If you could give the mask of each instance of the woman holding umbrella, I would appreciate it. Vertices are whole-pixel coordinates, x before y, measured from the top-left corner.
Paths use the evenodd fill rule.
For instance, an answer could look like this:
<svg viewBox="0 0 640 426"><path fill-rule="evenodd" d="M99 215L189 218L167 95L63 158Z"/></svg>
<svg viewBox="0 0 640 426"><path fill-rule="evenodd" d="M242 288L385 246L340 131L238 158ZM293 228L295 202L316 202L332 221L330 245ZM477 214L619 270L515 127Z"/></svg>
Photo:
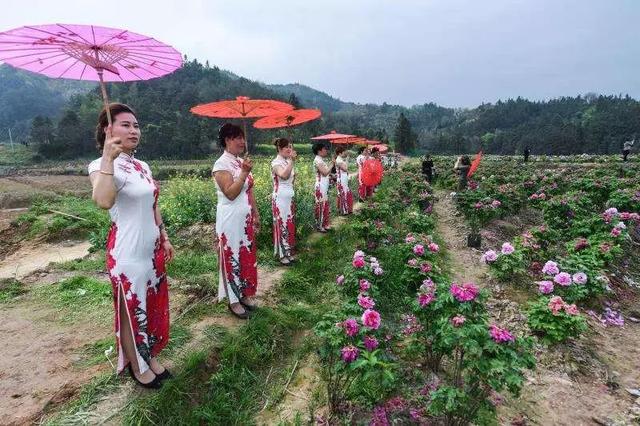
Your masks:
<svg viewBox="0 0 640 426"><path fill-rule="evenodd" d="M313 163L316 171L315 190L315 208L316 228L318 232L326 233L329 228L329 204L328 200L329 176L331 172L331 167L323 160L328 154L328 148L322 143L315 143L312 148L315 157Z"/></svg>
<svg viewBox="0 0 640 426"><path fill-rule="evenodd" d="M372 195L372 189L364 184L362 180L362 169L365 161L370 158L370 149L365 146L360 148L360 155L356 158L356 162L358 166L358 193L360 201L364 201L364 200Z"/></svg>
<svg viewBox="0 0 640 426"><path fill-rule="evenodd" d="M240 127L226 122L219 130L218 141L224 152L214 164L212 172L217 191L216 233L219 258L219 275L218 298L220 302L228 296L230 312L238 318L247 319L250 312L256 308L251 299L257 292L257 264L256 259L257 251L255 236L259 230L260 220L253 192L252 160L239 157L245 151L246 145L244 132Z"/></svg>
<svg viewBox="0 0 640 426"><path fill-rule="evenodd" d="M112 224L108 235L106 251L107 266L114 294L116 339L118 350L118 374L128 365L130 374L142 387L159 388L163 379L170 377L170 373L155 358L169 341L169 312L168 291L165 264L173 259L174 251L164 227L158 206L159 190L146 163L133 158L141 134L135 114L131 108L123 104L113 103L108 106L113 122L109 126L106 108L100 113L96 131L96 141L103 156L90 163L88 170L93 189L93 199L100 208L109 209Z"/></svg>
<svg viewBox="0 0 640 426"><path fill-rule="evenodd" d="M454 166L454 170L458 175L458 183L457 188L459 191L467 189L468 173L471 167L471 163L470 159L467 155L463 155L458 157Z"/></svg>
<svg viewBox="0 0 640 426"><path fill-rule="evenodd" d="M335 150L336 156L335 163L337 178L336 176L337 196L337 201L338 211L343 215L350 215L353 211L353 196L349 186L348 164L346 160L346 149L344 145L338 145Z"/></svg>
<svg viewBox="0 0 640 426"><path fill-rule="evenodd" d="M273 227L274 255L278 256L280 263L284 265L290 265L294 259L293 254L293 248L295 244L295 224L294 185L295 177L294 162L297 156L290 140L286 138L277 138L274 142L278 154L275 159L271 162L274 186L272 196Z"/></svg>

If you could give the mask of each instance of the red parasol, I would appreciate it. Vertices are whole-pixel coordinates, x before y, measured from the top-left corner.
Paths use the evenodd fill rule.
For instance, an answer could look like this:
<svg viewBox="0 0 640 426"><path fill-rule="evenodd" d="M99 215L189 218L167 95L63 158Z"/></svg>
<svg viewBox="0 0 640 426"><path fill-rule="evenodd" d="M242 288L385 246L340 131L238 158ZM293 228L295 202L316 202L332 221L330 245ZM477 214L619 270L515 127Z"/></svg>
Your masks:
<svg viewBox="0 0 640 426"><path fill-rule="evenodd" d="M377 185L381 182L383 174L383 167L380 161L375 159L371 159L364 160L361 170L361 179L363 183L367 186L373 186Z"/></svg>
<svg viewBox="0 0 640 426"><path fill-rule="evenodd" d="M313 140L328 140L333 142L333 141L342 139L357 138L357 136L353 135L337 133L334 129L331 132L327 134L314 137L310 138Z"/></svg>
<svg viewBox="0 0 640 426"><path fill-rule="evenodd" d="M353 142L360 145L382 145L382 143L380 141L364 139L365 140Z"/></svg>
<svg viewBox="0 0 640 426"><path fill-rule="evenodd" d="M378 145L373 145L372 148L378 148L378 149L380 153L384 153L388 152L389 148L386 144L376 144Z"/></svg>
<svg viewBox="0 0 640 426"><path fill-rule="evenodd" d="M321 111L318 109L300 109L272 115L264 117L256 121L253 126L258 129L289 128L317 119L321 116Z"/></svg>
<svg viewBox="0 0 640 426"><path fill-rule="evenodd" d="M99 81L109 123L111 122L108 105L108 99L104 82L120 82L152 79L166 75L181 67L183 57L174 48L149 37L124 30L88 25L52 24L46 25L21 27L0 33L0 60L12 66L55 78L64 78L82 80Z"/></svg>
<svg viewBox="0 0 640 426"><path fill-rule="evenodd" d="M330 140L330 143L335 144L362 144L366 139L362 137L353 136L355 137L336 139Z"/></svg>
<svg viewBox="0 0 640 426"><path fill-rule="evenodd" d="M467 174L467 177L471 177L476 171L479 166L482 156L482 151L479 151L472 163L470 168Z"/></svg>

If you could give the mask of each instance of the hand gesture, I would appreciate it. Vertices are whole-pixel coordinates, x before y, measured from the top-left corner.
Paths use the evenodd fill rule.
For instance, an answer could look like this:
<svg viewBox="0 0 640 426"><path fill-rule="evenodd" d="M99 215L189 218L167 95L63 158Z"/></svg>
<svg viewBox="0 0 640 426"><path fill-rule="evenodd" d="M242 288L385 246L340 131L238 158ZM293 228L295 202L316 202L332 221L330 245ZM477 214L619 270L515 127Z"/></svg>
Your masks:
<svg viewBox="0 0 640 426"><path fill-rule="evenodd" d="M295 150L292 149L290 158L292 159L290 160L295 160L297 158L297 154Z"/></svg>
<svg viewBox="0 0 640 426"><path fill-rule="evenodd" d="M168 263L172 261L175 255L175 250L169 240L164 240L163 245L164 250L165 254L165 262Z"/></svg>
<svg viewBox="0 0 640 426"><path fill-rule="evenodd" d="M243 159L242 167L242 171L246 173L247 175L251 172L253 165L252 161L248 156Z"/></svg>
<svg viewBox="0 0 640 426"><path fill-rule="evenodd" d="M123 151L122 144L120 137L113 137L112 132L112 127L110 124L105 131L105 141L103 149L103 156L111 160L115 160L120 154Z"/></svg>

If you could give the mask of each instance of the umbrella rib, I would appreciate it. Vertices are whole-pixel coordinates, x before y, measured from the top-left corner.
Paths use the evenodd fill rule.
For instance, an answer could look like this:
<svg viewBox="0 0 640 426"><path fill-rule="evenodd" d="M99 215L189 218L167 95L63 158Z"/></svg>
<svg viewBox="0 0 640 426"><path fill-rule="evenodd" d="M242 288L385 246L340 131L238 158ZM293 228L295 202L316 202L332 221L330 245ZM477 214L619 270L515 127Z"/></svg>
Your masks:
<svg viewBox="0 0 640 426"><path fill-rule="evenodd" d="M58 78L62 78L65 73L79 62L82 62L78 59L77 58L75 62L74 62L58 76ZM85 65L86 67L86 64Z"/></svg>
<svg viewBox="0 0 640 426"><path fill-rule="evenodd" d="M140 80L144 80L144 79L130 69L124 66L122 67L132 74L137 78ZM132 65L138 66L136 64L129 62ZM151 73L155 75L153 76L160 77L154 73ZM149 70L147 70L143 68L143 70L147 71ZM124 63L124 60L123 61Z"/></svg>
<svg viewBox="0 0 640 426"><path fill-rule="evenodd" d="M6 60L17 59L27 57L37 56L41 57L38 59L42 59L43 55L38 54L41 52L37 52L35 53L31 53L23 55L19 55L15 56L7 57L2 58L2 60ZM61 50L58 50L54 51L46 52L46 55L53 53L65 54L66 56L66 53L62 52L59 51ZM47 57L43 59L48 59L51 57ZM52 56L55 57L56 55Z"/></svg>
<svg viewBox="0 0 640 426"><path fill-rule="evenodd" d="M73 31L66 27L62 24L55 24L58 26L62 28L63 28L71 33L75 34L87 43L89 44L91 43L82 36L74 31ZM74 41L76 41L75 39Z"/></svg>
<svg viewBox="0 0 640 426"><path fill-rule="evenodd" d="M83 77L85 72L88 65L85 63L84 62L84 66L79 78L81 80L82 80L82 76Z"/></svg>
<svg viewBox="0 0 640 426"><path fill-rule="evenodd" d="M128 32L127 30L122 30L121 32L113 36L107 40L100 44L100 46L103 46L110 42L112 40Z"/></svg>
<svg viewBox="0 0 640 426"><path fill-rule="evenodd" d="M59 61L52 63L46 66L38 71L38 72L42 73L41 72L46 70L49 68L62 62L69 58L68 56Z"/></svg>
<svg viewBox="0 0 640 426"><path fill-rule="evenodd" d="M170 66L174 66L174 64L168 63L163 62L158 60L149 59L141 55L136 53L137 54L133 54L127 55L135 58L144 59L150 60L151 62L155 61L164 65ZM147 64L150 65L150 64L151 63Z"/></svg>
<svg viewBox="0 0 640 426"><path fill-rule="evenodd" d="M128 40L121 42L111 44L113 45L117 45L117 46L128 43L139 42L151 40L153 40L157 42L163 44L151 37L146 37L138 40ZM151 47L153 47L152 45Z"/></svg>
<svg viewBox="0 0 640 426"><path fill-rule="evenodd" d="M77 40L75 40L66 36L62 36L58 34L53 33L39 28L30 26L25 26L25 28L29 28L29 29L45 33L55 37L60 37L68 40L73 42L77 42Z"/></svg>
<svg viewBox="0 0 640 426"><path fill-rule="evenodd" d="M40 57L33 61L20 64L20 66L29 65L35 62L52 59L61 56L69 57L63 52L62 52L55 55L47 57L44 58ZM34 55L32 54L28 54L30 55L25 55L9 58L5 58L2 60L12 59L16 59L26 57L31 57Z"/></svg>

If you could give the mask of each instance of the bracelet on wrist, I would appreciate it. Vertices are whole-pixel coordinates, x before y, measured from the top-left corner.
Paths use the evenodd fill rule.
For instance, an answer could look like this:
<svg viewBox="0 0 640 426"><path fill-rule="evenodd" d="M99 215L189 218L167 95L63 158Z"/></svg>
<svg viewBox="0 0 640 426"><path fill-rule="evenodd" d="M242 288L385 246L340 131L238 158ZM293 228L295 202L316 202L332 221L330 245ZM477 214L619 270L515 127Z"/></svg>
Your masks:
<svg viewBox="0 0 640 426"><path fill-rule="evenodd" d="M114 176L114 173L112 172L108 172L103 170L99 170L100 174L112 176Z"/></svg>

